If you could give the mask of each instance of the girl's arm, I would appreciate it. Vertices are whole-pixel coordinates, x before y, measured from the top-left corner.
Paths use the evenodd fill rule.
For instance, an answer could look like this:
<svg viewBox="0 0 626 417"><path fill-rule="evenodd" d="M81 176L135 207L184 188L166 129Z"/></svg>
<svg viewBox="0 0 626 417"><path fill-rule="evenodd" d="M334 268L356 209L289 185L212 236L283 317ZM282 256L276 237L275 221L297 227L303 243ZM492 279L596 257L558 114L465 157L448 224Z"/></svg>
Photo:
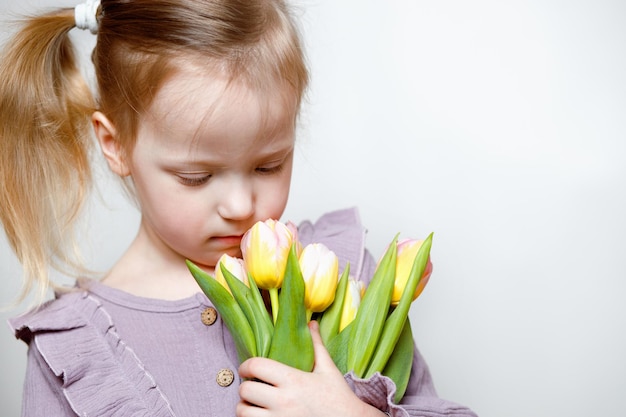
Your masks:
<svg viewBox="0 0 626 417"><path fill-rule="evenodd" d="M64 395L62 388L62 381L55 375L46 362L37 348L35 339L29 343L27 365L24 386L22 404L22 416L70 416L75 415Z"/></svg>
<svg viewBox="0 0 626 417"><path fill-rule="evenodd" d="M405 417L409 416L420 417L476 417L475 413L467 407L458 404L438 397L427 364L415 346L410 379L405 394L399 404L395 404L392 400L395 393L395 385L390 378L377 374L367 380L355 378L350 374L346 375L346 380L358 397L367 402L395 417Z"/></svg>

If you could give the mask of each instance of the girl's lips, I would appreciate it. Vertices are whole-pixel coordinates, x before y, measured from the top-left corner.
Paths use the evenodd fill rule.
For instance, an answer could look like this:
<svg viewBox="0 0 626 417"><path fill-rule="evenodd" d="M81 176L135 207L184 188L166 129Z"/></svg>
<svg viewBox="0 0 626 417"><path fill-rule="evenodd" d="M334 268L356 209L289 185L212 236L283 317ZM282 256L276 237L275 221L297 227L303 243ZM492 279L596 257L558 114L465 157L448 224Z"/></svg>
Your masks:
<svg viewBox="0 0 626 417"><path fill-rule="evenodd" d="M239 246L243 237L240 235L234 235L232 236L220 236L212 237L211 240L212 240L226 246Z"/></svg>

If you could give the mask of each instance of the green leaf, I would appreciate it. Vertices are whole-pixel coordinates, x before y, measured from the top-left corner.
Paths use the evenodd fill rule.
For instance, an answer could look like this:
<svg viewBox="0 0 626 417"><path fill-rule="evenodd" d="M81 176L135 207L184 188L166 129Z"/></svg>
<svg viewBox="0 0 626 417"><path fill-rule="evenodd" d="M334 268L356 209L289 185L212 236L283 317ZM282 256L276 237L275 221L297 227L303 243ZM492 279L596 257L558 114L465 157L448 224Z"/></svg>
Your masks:
<svg viewBox="0 0 626 417"><path fill-rule="evenodd" d="M269 349L274 329L274 324L270 314L267 309L259 288L251 274L248 274L248 280L250 287L250 294L252 294L254 303L258 312L258 316L263 320L262 324L269 336L266 344L264 343L263 351L257 353L265 358L269 353Z"/></svg>
<svg viewBox="0 0 626 417"><path fill-rule="evenodd" d="M414 352L414 342L409 319L405 320L403 328L397 343L382 373L384 375L393 380L396 386L396 391L394 395L394 402L398 403L403 397L407 387L411 372Z"/></svg>
<svg viewBox="0 0 626 417"><path fill-rule="evenodd" d="M247 286L230 272L223 264L220 263L221 271L231 291L234 298L246 317L255 337L256 356L266 356L271 342L272 331L267 327L263 315L267 315L264 308L262 312L258 307L251 289Z"/></svg>
<svg viewBox="0 0 626 417"><path fill-rule="evenodd" d="M345 327L341 332L331 339L326 348L333 361L342 374L346 374L348 372L347 363L347 354L351 341L351 333L353 322Z"/></svg>
<svg viewBox="0 0 626 417"><path fill-rule="evenodd" d="M349 346L347 362L348 369L353 371L357 377L362 378L366 371L373 353L378 343L388 313L394 285L397 251L397 235L395 236L379 264L361 302L352 327L352 341Z"/></svg>
<svg viewBox="0 0 626 417"><path fill-rule="evenodd" d="M325 346L339 333L339 328L345 299L345 295L349 276L350 266L348 262L342 274L337 287L333 303L324 311L319 323L320 333Z"/></svg>
<svg viewBox="0 0 626 417"><path fill-rule="evenodd" d="M284 279L279 298L280 307L278 313L271 345L268 357L303 371L312 371L314 363L314 355L312 338L308 326L304 301L305 285L299 265L295 245L292 245L288 258Z"/></svg>
<svg viewBox="0 0 626 417"><path fill-rule="evenodd" d="M368 378L376 372L380 372L385 366L399 338L404 326L411 305L413 300L412 298L424 272L428 261L431 247L433 234L431 233L423 243L417 253L406 285L399 302L397 306L389 316L386 321L379 342L366 373L364 377Z"/></svg>
<svg viewBox="0 0 626 417"><path fill-rule="evenodd" d="M251 357L256 356L256 347L255 338L251 327L244 313L236 301L226 288L212 277L189 260L185 261L192 275L203 291L217 309L230 332L235 343L239 361L242 362Z"/></svg>

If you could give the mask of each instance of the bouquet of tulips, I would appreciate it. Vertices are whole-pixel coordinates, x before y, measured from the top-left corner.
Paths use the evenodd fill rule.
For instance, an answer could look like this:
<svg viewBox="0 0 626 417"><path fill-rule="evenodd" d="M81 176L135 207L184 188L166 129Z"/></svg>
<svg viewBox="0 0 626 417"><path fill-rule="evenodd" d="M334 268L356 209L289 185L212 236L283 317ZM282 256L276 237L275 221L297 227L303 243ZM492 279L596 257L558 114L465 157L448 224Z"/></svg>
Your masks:
<svg viewBox="0 0 626 417"><path fill-rule="evenodd" d="M244 236L241 245L243 260L223 255L216 266L214 278L188 260L189 269L203 291L218 310L231 333L241 362L253 356L267 357L305 371L311 371L314 364L313 345L307 322L314 317L319 321L320 332L325 345L338 368L344 373L352 372L358 377L367 379L377 371L391 378L396 386L395 402L399 401L404 394L410 375L414 344L408 317L410 304L419 296L429 279L432 269L429 255L432 242L432 233L425 241L405 240L399 242L396 235L381 259L367 288L362 283L350 277L350 264L339 274L337 256L323 244L313 243L303 248L298 240L295 226L271 220L256 223ZM267 290L270 303L266 303L261 290Z"/></svg>

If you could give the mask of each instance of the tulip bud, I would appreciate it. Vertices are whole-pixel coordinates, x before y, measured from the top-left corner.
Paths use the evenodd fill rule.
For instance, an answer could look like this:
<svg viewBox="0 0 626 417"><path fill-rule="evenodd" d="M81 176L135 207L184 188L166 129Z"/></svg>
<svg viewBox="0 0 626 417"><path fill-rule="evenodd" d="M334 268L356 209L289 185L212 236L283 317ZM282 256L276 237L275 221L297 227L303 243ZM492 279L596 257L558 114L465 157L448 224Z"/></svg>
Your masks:
<svg viewBox="0 0 626 417"><path fill-rule="evenodd" d="M242 239L241 247L245 266L247 270L253 277L258 287L264 289L276 289L281 287L283 279L288 256L291 246L293 238L292 234L286 225L277 221L270 219L263 222L259 221L249 230L245 234Z"/></svg>
<svg viewBox="0 0 626 417"><path fill-rule="evenodd" d="M232 257L227 254L223 254L219 259L215 267L215 279L223 285L228 291L232 293L225 279L221 269L220 265L222 265L234 276L242 282L248 286L249 286L247 273L244 266L243 260L238 258Z"/></svg>
<svg viewBox="0 0 626 417"><path fill-rule="evenodd" d="M399 242L397 246L397 255L395 281L391 304L397 306L406 286L416 256L424 241L420 240L406 239ZM427 283L432 271L432 264L429 257L426 267L413 295L412 299L414 300L420 295Z"/></svg>
<svg viewBox="0 0 626 417"><path fill-rule="evenodd" d="M403 372L397 373L399 364L389 364L389 360L399 343L406 348L407 341L399 341L407 335L402 336L406 324L408 313L419 283L426 274L427 267L430 260L430 251L432 244L432 233L422 242L400 242L407 246L401 253L404 258L411 252L405 249L417 247L417 252L415 256L408 256L412 263L409 274L402 286L403 291L397 306L393 309L386 319L382 333L380 337L380 342L371 358L367 371L364 376L368 378L376 372L380 372L387 368L396 370L386 376L394 376L400 379L394 379L397 388L401 390L406 376ZM397 250L398 245L390 246L396 258L393 263L397 268L397 257L401 256L400 251ZM398 275L394 272L388 276L393 277ZM396 356L395 360L406 361ZM410 367L405 367L406 372L410 372ZM395 280L388 280L394 285Z"/></svg>
<svg viewBox="0 0 626 417"><path fill-rule="evenodd" d="M340 321L339 332L340 332L352 322L356 316L361 300L365 290L365 286L363 282L350 278L347 283L347 287L344 299L343 308Z"/></svg>
<svg viewBox="0 0 626 417"><path fill-rule="evenodd" d="M339 277L338 272L338 257L324 245L320 243L314 243L306 246L300 255L299 262L305 284L305 294L304 303L306 308L309 313L316 312L321 312L331 305L334 299Z"/></svg>

